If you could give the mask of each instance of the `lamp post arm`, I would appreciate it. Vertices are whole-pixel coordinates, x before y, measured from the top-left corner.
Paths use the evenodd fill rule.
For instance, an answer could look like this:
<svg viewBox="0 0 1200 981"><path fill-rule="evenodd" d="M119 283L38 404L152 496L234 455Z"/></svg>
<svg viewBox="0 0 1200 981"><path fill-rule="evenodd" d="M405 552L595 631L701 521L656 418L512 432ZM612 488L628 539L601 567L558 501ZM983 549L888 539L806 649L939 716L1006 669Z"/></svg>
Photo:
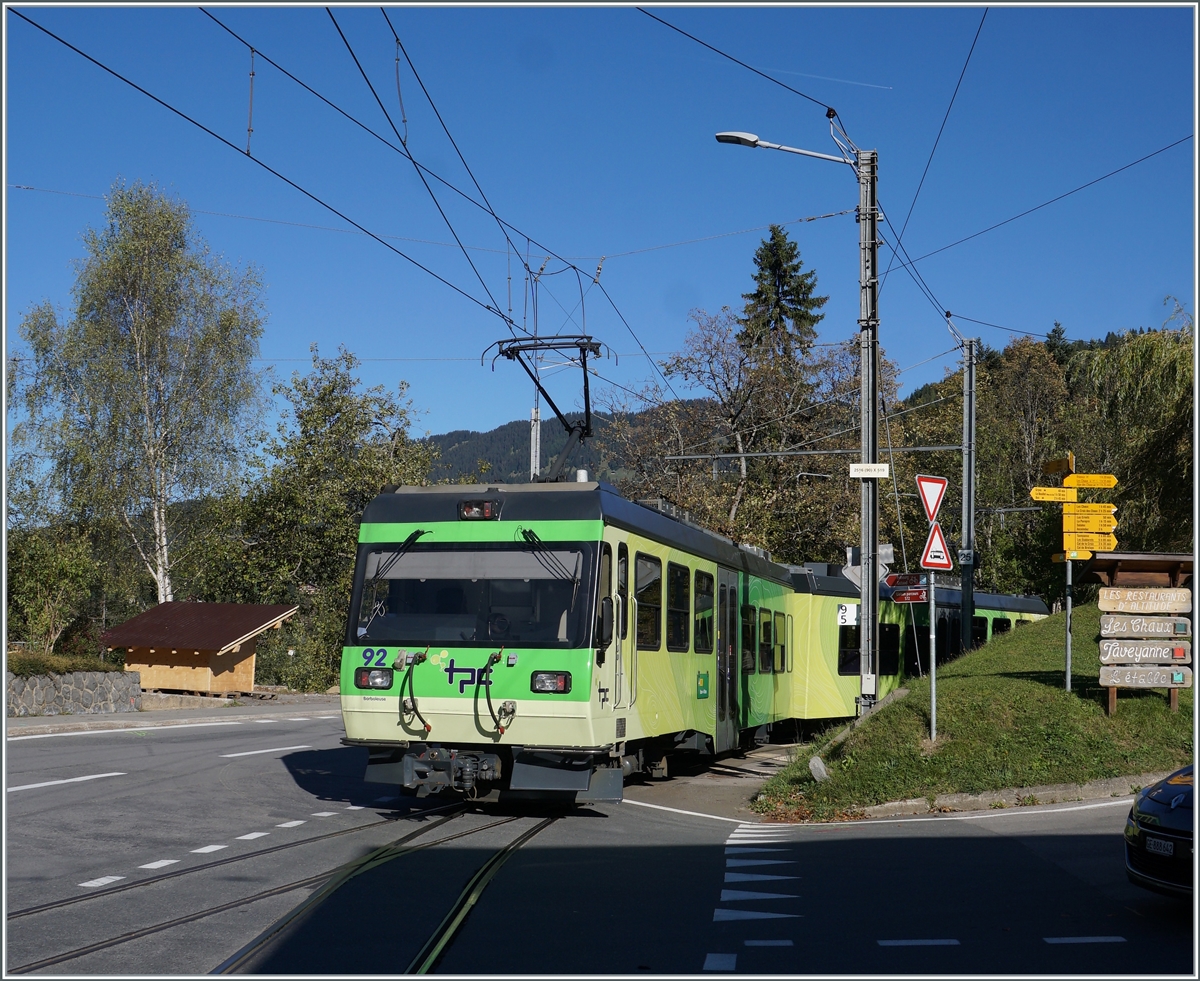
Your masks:
<svg viewBox="0 0 1200 981"><path fill-rule="evenodd" d="M841 164L854 165L852 161L840 157L788 146L776 144L761 140L759 140L756 145L761 148L778 150L782 151L830 161Z"/></svg>

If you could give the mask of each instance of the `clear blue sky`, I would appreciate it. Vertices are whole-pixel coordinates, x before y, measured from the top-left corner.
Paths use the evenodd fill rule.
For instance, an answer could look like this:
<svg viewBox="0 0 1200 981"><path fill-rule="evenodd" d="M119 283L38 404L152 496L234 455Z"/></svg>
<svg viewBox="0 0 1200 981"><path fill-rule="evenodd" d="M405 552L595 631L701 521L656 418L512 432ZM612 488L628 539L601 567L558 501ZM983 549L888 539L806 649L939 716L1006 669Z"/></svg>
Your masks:
<svg viewBox="0 0 1200 981"><path fill-rule="evenodd" d="M496 212L590 273L606 254L601 281L650 353L678 349L692 308L740 307L762 232L727 233L855 207L858 191L850 168L780 153L718 145L716 130L746 130L771 141L834 153L823 109L717 56L632 8L390 8L406 49ZM500 320L361 234L275 177L30 26L6 10L6 337L12 355L21 313L46 298L67 309L83 229L102 220L104 195L117 177L159 182L199 212L195 222L215 252L262 269L269 315L261 353L281 378L307 367L310 342L331 355L341 343L366 361L361 374L368 383L410 382L423 430L484 429L529 414L531 388L516 365L479 366L481 350L508 332ZM1191 6L1123 8L993 7L988 14L904 238L911 256L920 256L1061 194L1194 133L1195 15ZM1167 293L1195 309L1195 140L1190 140L1091 188L918 264L941 306L971 318L1043 335L1057 319L1077 339L1163 322ZM841 7L654 8L658 15L837 109L856 144L879 151L879 199L898 228L907 213L984 8ZM485 295L408 162L259 59L255 66L253 154L477 298ZM245 148L249 51L195 8L17 7L74 45ZM324 8L217 7L212 12L250 43L379 133L395 140ZM858 233L852 214L787 227L829 299L820 340L844 340L858 329ZM945 324L903 271L893 270L882 292L880 338L887 354L903 367L951 348ZM334 8L339 22L398 125L395 42L378 8ZM508 307L507 247L492 219L435 184L447 213L497 302ZM471 184L409 69L401 63L409 149L421 162L464 190ZM647 361L599 289L586 293L586 329L621 355L599 371L631 388L652 376ZM545 278L540 294L540 332L580 330L577 278L568 272ZM950 355L903 374L905 391L941 376ZM549 383L565 405L579 400L577 371ZM960 320L959 329L1002 347L1012 334ZM523 320L523 271L512 261L512 307ZM621 256L626 252L718 235L706 241Z"/></svg>

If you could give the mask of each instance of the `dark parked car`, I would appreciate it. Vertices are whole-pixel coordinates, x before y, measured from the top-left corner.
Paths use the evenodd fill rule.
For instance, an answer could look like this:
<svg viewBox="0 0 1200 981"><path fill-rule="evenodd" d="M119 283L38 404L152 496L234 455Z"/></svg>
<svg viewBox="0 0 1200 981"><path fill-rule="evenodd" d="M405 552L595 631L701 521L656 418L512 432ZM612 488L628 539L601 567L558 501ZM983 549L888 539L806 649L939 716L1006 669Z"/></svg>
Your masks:
<svg viewBox="0 0 1200 981"><path fill-rule="evenodd" d="M1124 833L1127 875L1134 884L1163 893L1191 897L1193 889L1193 814L1194 766L1189 765L1139 793L1128 817Z"/></svg>

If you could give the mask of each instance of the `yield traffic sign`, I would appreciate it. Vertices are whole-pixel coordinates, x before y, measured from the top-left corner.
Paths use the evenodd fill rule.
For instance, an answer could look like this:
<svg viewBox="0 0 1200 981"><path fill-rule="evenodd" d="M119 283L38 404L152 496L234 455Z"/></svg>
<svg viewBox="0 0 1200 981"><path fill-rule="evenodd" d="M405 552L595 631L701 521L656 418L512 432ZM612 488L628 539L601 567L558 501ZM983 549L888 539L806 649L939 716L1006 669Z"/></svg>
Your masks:
<svg viewBox="0 0 1200 981"><path fill-rule="evenodd" d="M936 521L931 524L930 532L920 562L922 568L947 571L953 570L953 563L942 530Z"/></svg>
<svg viewBox="0 0 1200 981"><path fill-rule="evenodd" d="M920 497L929 522L935 522L937 514L948 484L948 479L943 477L924 475L916 475L916 480Z"/></svg>

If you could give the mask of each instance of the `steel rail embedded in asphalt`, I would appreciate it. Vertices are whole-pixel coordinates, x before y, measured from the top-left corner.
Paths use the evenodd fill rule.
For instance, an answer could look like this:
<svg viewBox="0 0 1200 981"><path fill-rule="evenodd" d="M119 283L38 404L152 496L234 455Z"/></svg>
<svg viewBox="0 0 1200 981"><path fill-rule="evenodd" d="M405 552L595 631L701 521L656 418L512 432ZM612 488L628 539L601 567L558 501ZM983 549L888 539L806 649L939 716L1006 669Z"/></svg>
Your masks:
<svg viewBox="0 0 1200 981"><path fill-rule="evenodd" d="M456 804L427 809L415 814L386 819L265 848L153 876L105 889L49 902L13 911L7 914L6 920L10 921L19 918L101 898L105 896L140 888L181 876L201 872L234 863L248 860L304 845L359 832L415 817L419 817L457 808L465 808L465 804Z"/></svg>
<svg viewBox="0 0 1200 981"><path fill-rule="evenodd" d="M427 827L416 829L396 841L376 849L365 856L331 870L265 890L255 894L159 923L138 929L101 941L9 969L10 974L24 974L93 953L222 912L301 888L325 882L324 886L268 932L272 936L288 922L351 878L394 858L517 820L511 817L430 841L406 846L414 839L461 815L461 810L443 818ZM239 962L251 953L253 949L244 949L234 956ZM269 937L262 937L251 944L255 948ZM211 973L223 973L224 963Z"/></svg>

